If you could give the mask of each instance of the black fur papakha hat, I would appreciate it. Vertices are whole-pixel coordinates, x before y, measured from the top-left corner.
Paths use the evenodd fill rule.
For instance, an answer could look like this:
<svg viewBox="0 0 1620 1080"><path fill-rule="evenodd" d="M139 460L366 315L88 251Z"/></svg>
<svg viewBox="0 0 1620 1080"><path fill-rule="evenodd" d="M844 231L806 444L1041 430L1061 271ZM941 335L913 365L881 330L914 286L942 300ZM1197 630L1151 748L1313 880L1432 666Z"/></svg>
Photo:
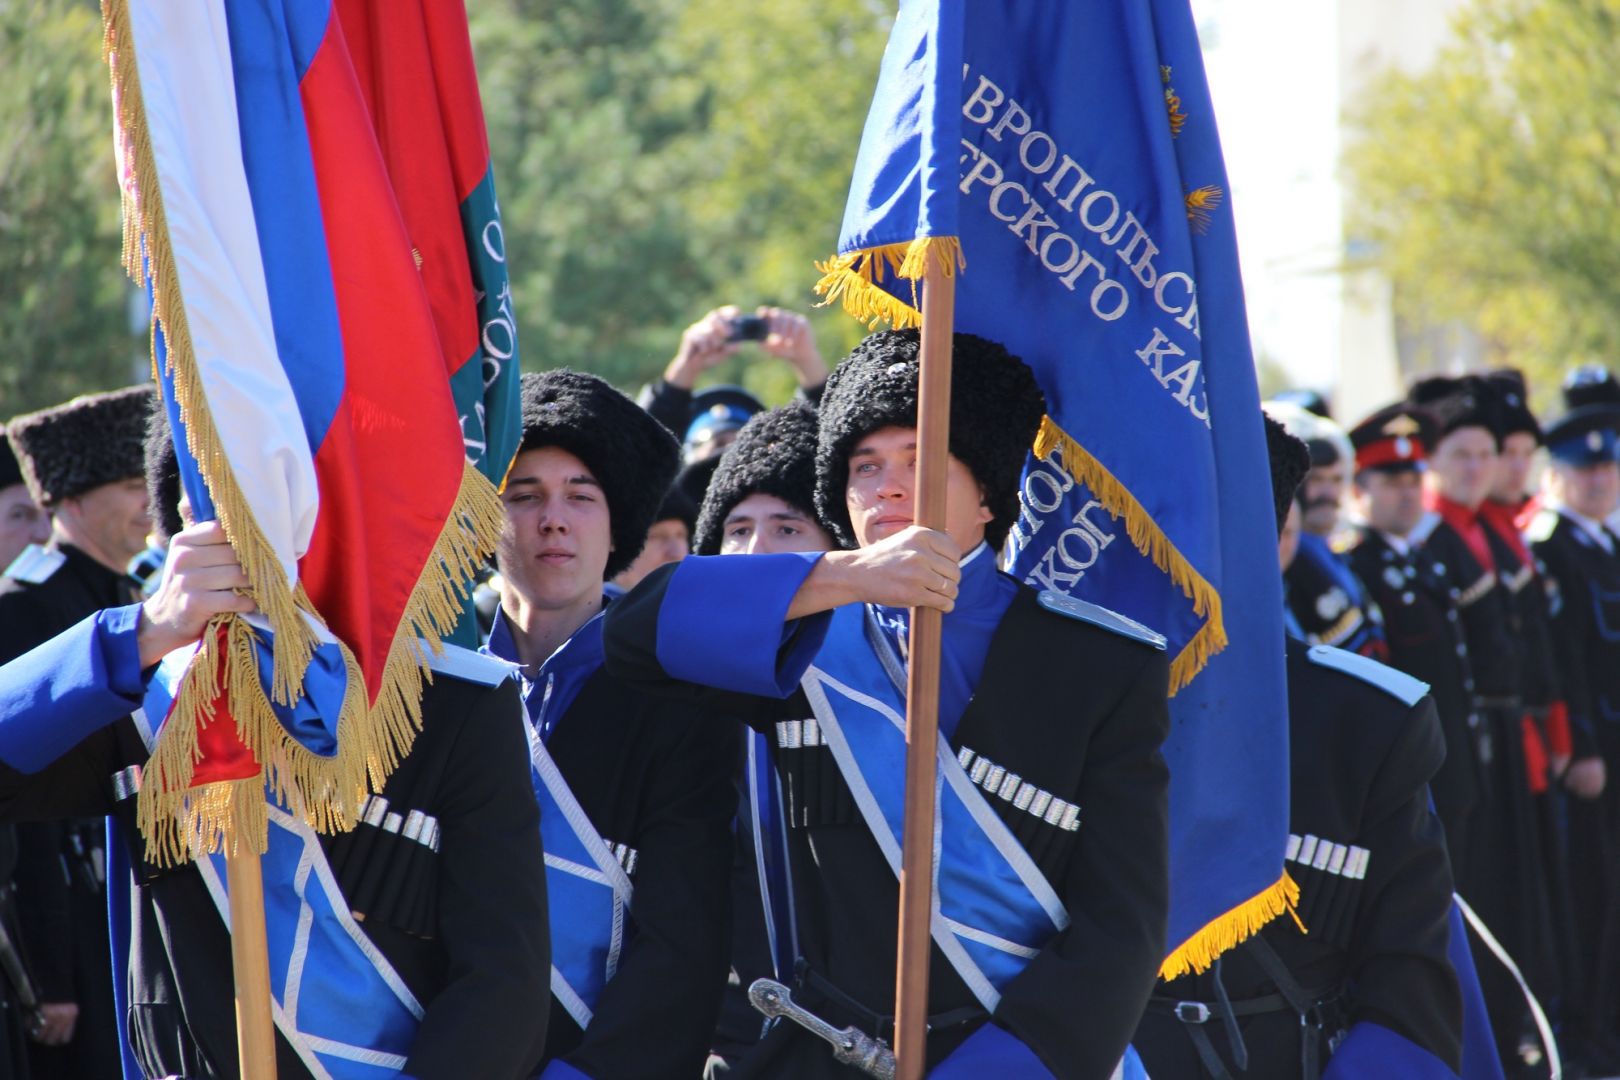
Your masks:
<svg viewBox="0 0 1620 1080"><path fill-rule="evenodd" d="M12 418L7 425L7 435L33 498L41 507L50 508L102 485L144 475L144 443L148 413L156 399L151 386L141 385L104 393L84 395L48 409Z"/></svg>
<svg viewBox="0 0 1620 1080"><path fill-rule="evenodd" d="M681 487L678 476L666 493L653 519L653 524L669 520L678 520L685 524L689 539L695 532L699 508Z"/></svg>
<svg viewBox="0 0 1620 1080"><path fill-rule="evenodd" d="M525 373L521 379L522 440L518 452L555 446L567 451L586 464L603 490L610 513L610 534L613 548L608 557L603 578L610 579L628 567L644 547L646 535L675 476L679 461L679 448L672 435L628 397L597 376L564 368L540 373Z"/></svg>
<svg viewBox="0 0 1620 1080"><path fill-rule="evenodd" d="M701 555L717 555L722 547L725 519L740 502L757 492L774 496L816 520L816 465L818 421L816 408L806 401L797 400L752 417L723 454L705 495L695 536L694 551Z"/></svg>
<svg viewBox="0 0 1620 1080"><path fill-rule="evenodd" d="M1455 431L1469 427L1479 427L1489 431L1500 449L1500 440L1495 395L1484 378L1477 375L1454 377L1441 375L1422 378L1412 384L1408 397L1411 403L1426 407L1439 426L1437 442Z"/></svg>
<svg viewBox="0 0 1620 1080"><path fill-rule="evenodd" d="M154 400L154 406L149 416L145 440L145 473L151 516L165 539L172 539L184 527L180 512L182 489L177 455L166 410L161 401Z"/></svg>
<svg viewBox="0 0 1620 1080"><path fill-rule="evenodd" d="M1482 378L1494 394L1496 429L1499 440L1520 432L1528 433L1540 444L1543 440L1542 428L1528 404L1528 389L1524 374L1517 369L1504 367L1488 370Z"/></svg>
<svg viewBox="0 0 1620 1080"><path fill-rule="evenodd" d="M1045 399L1030 368L999 344L971 334L955 333L953 341L949 451L966 466L983 489L985 504L993 515L986 528L986 541L999 550L1017 516L1019 476L1046 409ZM885 330L866 337L829 377L820 404L816 499L820 519L845 548L857 545L845 501L849 456L859 438L887 426L916 427L920 336L917 330Z"/></svg>
<svg viewBox="0 0 1620 1080"><path fill-rule="evenodd" d="M1289 433L1282 423L1263 413L1278 532L1280 534L1298 490L1312 465L1310 449L1304 441Z"/></svg>

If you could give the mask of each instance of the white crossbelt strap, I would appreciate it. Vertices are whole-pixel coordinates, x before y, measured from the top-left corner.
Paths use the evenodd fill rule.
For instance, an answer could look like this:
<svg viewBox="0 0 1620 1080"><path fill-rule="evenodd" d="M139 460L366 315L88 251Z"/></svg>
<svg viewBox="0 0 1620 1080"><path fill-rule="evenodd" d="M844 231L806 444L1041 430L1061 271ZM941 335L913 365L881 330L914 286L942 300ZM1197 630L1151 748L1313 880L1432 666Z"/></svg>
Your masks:
<svg viewBox="0 0 1620 1080"><path fill-rule="evenodd" d="M1542 1007L1530 989L1518 966L1480 918L1459 894L1454 893L1454 900L1469 925L1496 958L1506 967L1517 983L1530 1009L1546 1053L1551 1077L1562 1076L1561 1060L1549 1021Z"/></svg>

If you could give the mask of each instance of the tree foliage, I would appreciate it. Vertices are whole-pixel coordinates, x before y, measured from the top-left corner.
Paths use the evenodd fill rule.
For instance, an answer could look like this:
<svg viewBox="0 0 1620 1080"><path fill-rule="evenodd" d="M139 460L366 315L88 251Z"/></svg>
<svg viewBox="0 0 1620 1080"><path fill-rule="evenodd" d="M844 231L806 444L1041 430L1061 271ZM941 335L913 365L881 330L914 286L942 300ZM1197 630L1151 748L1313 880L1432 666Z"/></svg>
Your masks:
<svg viewBox="0 0 1620 1080"><path fill-rule="evenodd" d="M94 4L55 2L0 3L0 419L58 402L79 393L125 385L139 378L144 343L130 334L127 310L131 289L119 265L119 203L111 140L111 110L108 77L101 58L101 19Z"/></svg>
<svg viewBox="0 0 1620 1080"><path fill-rule="evenodd" d="M469 7L503 214L525 367L532 370L564 365L596 371L628 388L657 374L673 354L682 329L712 307L731 301L746 309L765 302L806 311L812 300L813 260L831 253L887 26L876 3L854 0L837 3L785 0L743 8L716 0L489 0ZM785 366L737 362L716 372L717 380L746 382L767 398L784 398L793 381ZM823 350L834 360L859 328L839 312L816 318Z"/></svg>
<svg viewBox="0 0 1620 1080"><path fill-rule="evenodd" d="M890 4L882 0L781 0L746 6L712 0L478 0L468 4L507 246L524 366L532 371L563 365L599 372L627 389L657 374L674 352L682 329L717 304L777 304L806 312L813 302L814 260L832 253L864 117L887 33ZM129 290L118 267L119 211L111 145L111 114L98 11L91 0L0 0L0 414L8 415L136 378L146 342L128 333ZM713 373L716 380L744 382L767 399L784 399L794 382L785 364L747 362L746 355ZM859 336L860 326L831 308L814 316L823 351L832 362Z"/></svg>
<svg viewBox="0 0 1620 1080"><path fill-rule="evenodd" d="M1352 192L1351 236L1370 241L1371 258L1395 283L1397 317L1417 325L1464 319L1484 334L1492 360L1524 366L1549 384L1573 362L1620 359L1620 96L1620 6L1609 0L1477 0L1455 23L1452 38L1429 71L1413 76L1391 74L1355 111L1360 137L1348 157Z"/></svg>

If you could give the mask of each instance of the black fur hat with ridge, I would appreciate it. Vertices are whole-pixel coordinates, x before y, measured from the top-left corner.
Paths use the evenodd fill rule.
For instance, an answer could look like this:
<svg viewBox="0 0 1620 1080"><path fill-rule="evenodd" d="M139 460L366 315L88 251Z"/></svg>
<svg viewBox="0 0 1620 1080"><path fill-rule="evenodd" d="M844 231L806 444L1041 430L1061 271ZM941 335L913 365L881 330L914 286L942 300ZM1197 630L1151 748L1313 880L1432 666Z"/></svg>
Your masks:
<svg viewBox="0 0 1620 1080"><path fill-rule="evenodd" d="M1528 404L1528 388L1524 374L1517 369L1504 367L1490 370L1483 375L1484 380L1495 396L1496 428L1499 438L1505 440L1507 436L1520 432L1530 434L1539 445L1543 440L1543 429Z"/></svg>
<svg viewBox="0 0 1620 1080"><path fill-rule="evenodd" d="M672 434L628 397L597 376L564 368L521 376L522 437L519 452L555 446L575 455L589 468L602 488L609 509L612 546L603 575L608 580L633 563L674 479L679 463L679 448Z"/></svg>
<svg viewBox="0 0 1620 1080"><path fill-rule="evenodd" d="M1289 433L1282 423L1268 415L1264 415L1264 421L1278 532L1280 534L1299 487L1312 466L1311 451L1304 441Z"/></svg>
<svg viewBox="0 0 1620 1080"><path fill-rule="evenodd" d="M774 496L816 520L816 464L818 421L816 408L807 401L797 400L751 417L722 455L704 498L695 538L694 551L702 556L718 554L723 543L725 519L740 502L757 492Z"/></svg>
<svg viewBox="0 0 1620 1080"><path fill-rule="evenodd" d="M1496 394L1487 380L1478 374L1455 377L1441 375L1423 378L1412 384L1408 397L1411 404L1424 406L1439 426L1438 442L1457 430L1469 427L1478 427L1490 432L1500 448L1499 426L1501 422Z"/></svg>
<svg viewBox="0 0 1620 1080"><path fill-rule="evenodd" d="M999 549L1017 516L1019 476L1045 413L1046 400L1030 368L1001 345L970 333L956 333L953 338L949 451L971 471L992 514L985 536L992 549ZM885 330L866 337L829 377L820 402L816 502L820 518L845 548L857 546L845 499L849 457L859 439L886 426L916 427L917 415L920 338L917 330Z"/></svg>
<svg viewBox="0 0 1620 1080"><path fill-rule="evenodd" d="M152 386L140 385L104 393L83 395L61 405L10 419L5 430L23 477L36 503L48 509L105 484L141 477L144 472L144 445L148 415L156 399Z"/></svg>

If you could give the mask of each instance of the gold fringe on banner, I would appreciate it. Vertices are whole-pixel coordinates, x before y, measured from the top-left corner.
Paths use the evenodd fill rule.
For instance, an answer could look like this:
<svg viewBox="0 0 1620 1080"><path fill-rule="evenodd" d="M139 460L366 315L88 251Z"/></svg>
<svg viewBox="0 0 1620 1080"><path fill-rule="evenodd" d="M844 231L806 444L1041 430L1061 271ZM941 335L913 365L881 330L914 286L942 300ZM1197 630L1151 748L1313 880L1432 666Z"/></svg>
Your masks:
<svg viewBox="0 0 1620 1080"><path fill-rule="evenodd" d="M1218 957L1260 931L1267 923L1287 912L1299 923L1296 909L1299 898L1299 887L1285 870L1280 879L1256 896L1213 920L1172 951L1160 967L1160 978L1170 980L1189 973L1200 973L1208 969Z"/></svg>
<svg viewBox="0 0 1620 1080"><path fill-rule="evenodd" d="M264 852L267 838L265 792L324 833L352 828L369 782L379 790L420 731L426 656L455 627L476 566L495 547L504 515L495 488L474 466L466 462L458 493L395 630L375 700L369 699L363 674L351 650L340 642L349 684L337 725L337 750L329 757L315 754L296 741L278 722L271 704L296 702L319 637L306 618L320 619L301 586L292 584L256 520L227 459L203 390L185 311L142 97L127 0L103 0L104 54L111 73L123 182L123 265L134 279L153 288L154 364L156 327L161 326L168 348L167 363L186 434L224 530L249 580L248 591L274 633L269 697L260 671L253 627L234 615L211 626L183 680L143 776L137 815L153 861L164 864L219 850ZM241 740L265 771L258 777L192 787L200 726L214 720L214 704L223 689Z"/></svg>
<svg viewBox="0 0 1620 1080"><path fill-rule="evenodd" d="M1087 485L1110 514L1125 521L1128 535L1139 551L1151 558L1193 602L1194 612L1206 620L1203 626L1172 660L1170 674L1170 692L1172 696L1189 683L1214 654L1224 649L1228 640L1223 626L1221 596L1186 559L1129 490L1102 464L1048 416L1043 418L1032 452L1041 459L1060 449L1066 471Z"/></svg>
<svg viewBox="0 0 1620 1080"><path fill-rule="evenodd" d="M896 329L921 327L921 316L915 285L924 277L929 257L933 258L944 276L951 277L966 265L958 237L919 237L909 242L853 251L815 264L822 276L814 287L815 294L826 297L819 307L841 302L846 311L873 330L882 322ZM912 283L913 302L909 305L881 287L885 272Z"/></svg>

